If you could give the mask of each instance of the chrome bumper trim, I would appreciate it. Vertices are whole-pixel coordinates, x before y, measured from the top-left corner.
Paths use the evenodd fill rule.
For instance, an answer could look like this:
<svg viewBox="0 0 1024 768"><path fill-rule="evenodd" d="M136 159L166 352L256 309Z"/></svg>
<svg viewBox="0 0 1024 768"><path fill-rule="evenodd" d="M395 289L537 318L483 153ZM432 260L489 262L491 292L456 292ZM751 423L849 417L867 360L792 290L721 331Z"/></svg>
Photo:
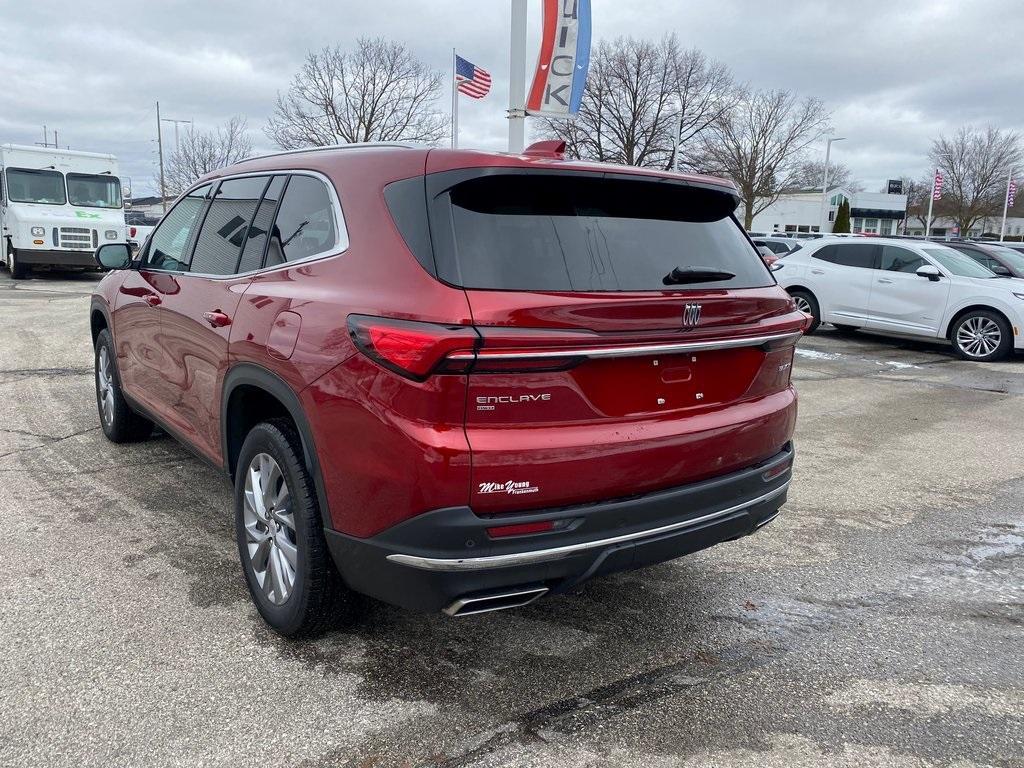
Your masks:
<svg viewBox="0 0 1024 768"><path fill-rule="evenodd" d="M788 332L780 334L702 341L671 343L655 343L631 346L587 347L586 346L551 350L537 349L503 352L456 352L447 357L453 360L475 360L479 361L508 359L585 358L625 357L698 352L760 346L775 342L796 342L801 336L802 332Z"/></svg>
<svg viewBox="0 0 1024 768"><path fill-rule="evenodd" d="M514 553L470 558L452 559L423 557L405 554L391 554L386 557L388 561L424 570L439 571L468 571L525 565L550 561L572 556L588 550L602 548L621 543L639 540L687 528L723 517L772 499L784 493L790 484L788 479L784 484L763 495L728 508L686 520L658 527L598 540L551 548Z"/></svg>

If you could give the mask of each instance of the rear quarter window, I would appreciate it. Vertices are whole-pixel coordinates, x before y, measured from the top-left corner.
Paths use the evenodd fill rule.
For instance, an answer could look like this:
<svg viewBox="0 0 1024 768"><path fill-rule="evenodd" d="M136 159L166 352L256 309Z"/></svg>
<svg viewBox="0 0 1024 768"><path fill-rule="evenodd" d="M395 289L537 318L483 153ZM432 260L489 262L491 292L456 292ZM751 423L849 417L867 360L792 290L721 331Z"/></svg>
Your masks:
<svg viewBox="0 0 1024 768"><path fill-rule="evenodd" d="M732 215L735 200L726 192L660 181L614 179L564 174L491 174L460 183L435 200L435 224L435 243L440 278L467 288L533 291L656 291L710 288L749 288L773 285L773 278ZM664 279L676 268L708 269L731 273L735 277L681 285L667 284Z"/></svg>

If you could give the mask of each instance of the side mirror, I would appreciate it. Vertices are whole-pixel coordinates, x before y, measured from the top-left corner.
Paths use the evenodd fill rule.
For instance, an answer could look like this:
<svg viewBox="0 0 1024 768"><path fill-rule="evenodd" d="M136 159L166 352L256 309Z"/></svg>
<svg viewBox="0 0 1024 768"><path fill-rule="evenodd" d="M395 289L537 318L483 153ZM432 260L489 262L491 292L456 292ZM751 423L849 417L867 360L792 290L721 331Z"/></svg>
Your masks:
<svg viewBox="0 0 1024 768"><path fill-rule="evenodd" d="M1012 277L1013 275L1011 270L1005 266L1001 264L997 264L991 267L991 271L997 275L1001 277Z"/></svg>
<svg viewBox="0 0 1024 768"><path fill-rule="evenodd" d="M941 274L936 266L928 264L920 266L915 273L920 277L924 277L934 282L939 281Z"/></svg>
<svg viewBox="0 0 1024 768"><path fill-rule="evenodd" d="M132 253L130 247L124 243L108 243L98 247L95 253L95 259L98 265L109 270L118 270L128 268L132 261Z"/></svg>

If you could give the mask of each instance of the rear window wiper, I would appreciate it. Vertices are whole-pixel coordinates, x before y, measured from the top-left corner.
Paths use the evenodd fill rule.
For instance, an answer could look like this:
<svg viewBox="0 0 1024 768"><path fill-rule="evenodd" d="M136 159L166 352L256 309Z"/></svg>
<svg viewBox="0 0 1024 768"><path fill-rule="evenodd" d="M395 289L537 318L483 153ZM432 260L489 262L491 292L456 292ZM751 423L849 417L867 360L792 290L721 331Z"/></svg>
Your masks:
<svg viewBox="0 0 1024 768"><path fill-rule="evenodd" d="M662 281L666 285L674 285L729 280L736 277L735 273L723 270L705 267L694 267L676 267L668 274L664 276Z"/></svg>

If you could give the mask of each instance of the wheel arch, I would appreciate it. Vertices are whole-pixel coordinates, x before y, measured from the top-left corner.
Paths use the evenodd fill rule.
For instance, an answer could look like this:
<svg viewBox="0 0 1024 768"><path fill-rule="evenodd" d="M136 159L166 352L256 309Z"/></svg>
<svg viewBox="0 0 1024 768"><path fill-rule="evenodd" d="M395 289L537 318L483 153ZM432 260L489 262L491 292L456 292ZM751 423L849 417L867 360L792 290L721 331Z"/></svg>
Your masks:
<svg viewBox="0 0 1024 768"><path fill-rule="evenodd" d="M791 294L795 291L802 291L811 294L817 301L818 299L817 294L811 289L807 287L802 284L794 284L785 287L786 292Z"/></svg>
<svg viewBox="0 0 1024 768"><path fill-rule="evenodd" d="M974 311L986 311L1000 316L1009 326L1012 334L1014 328L1014 324L1003 309L989 304L973 303L958 310L952 315L945 328L942 337L951 340L952 338L952 331L958 320L967 314Z"/></svg>
<svg viewBox="0 0 1024 768"><path fill-rule="evenodd" d="M90 327L92 343L95 348L95 346L99 335L102 330L106 329L112 333L111 326L108 315L105 309L101 304L95 302L91 305L90 314Z"/></svg>
<svg viewBox="0 0 1024 768"><path fill-rule="evenodd" d="M304 410L297 394L283 379L266 368L250 363L240 363L231 368L225 378L221 406L221 440L224 472L234 481L239 453L249 430L258 423L271 418L286 417L293 423L300 438L303 462L312 476L324 524L333 527L324 488L314 437Z"/></svg>

